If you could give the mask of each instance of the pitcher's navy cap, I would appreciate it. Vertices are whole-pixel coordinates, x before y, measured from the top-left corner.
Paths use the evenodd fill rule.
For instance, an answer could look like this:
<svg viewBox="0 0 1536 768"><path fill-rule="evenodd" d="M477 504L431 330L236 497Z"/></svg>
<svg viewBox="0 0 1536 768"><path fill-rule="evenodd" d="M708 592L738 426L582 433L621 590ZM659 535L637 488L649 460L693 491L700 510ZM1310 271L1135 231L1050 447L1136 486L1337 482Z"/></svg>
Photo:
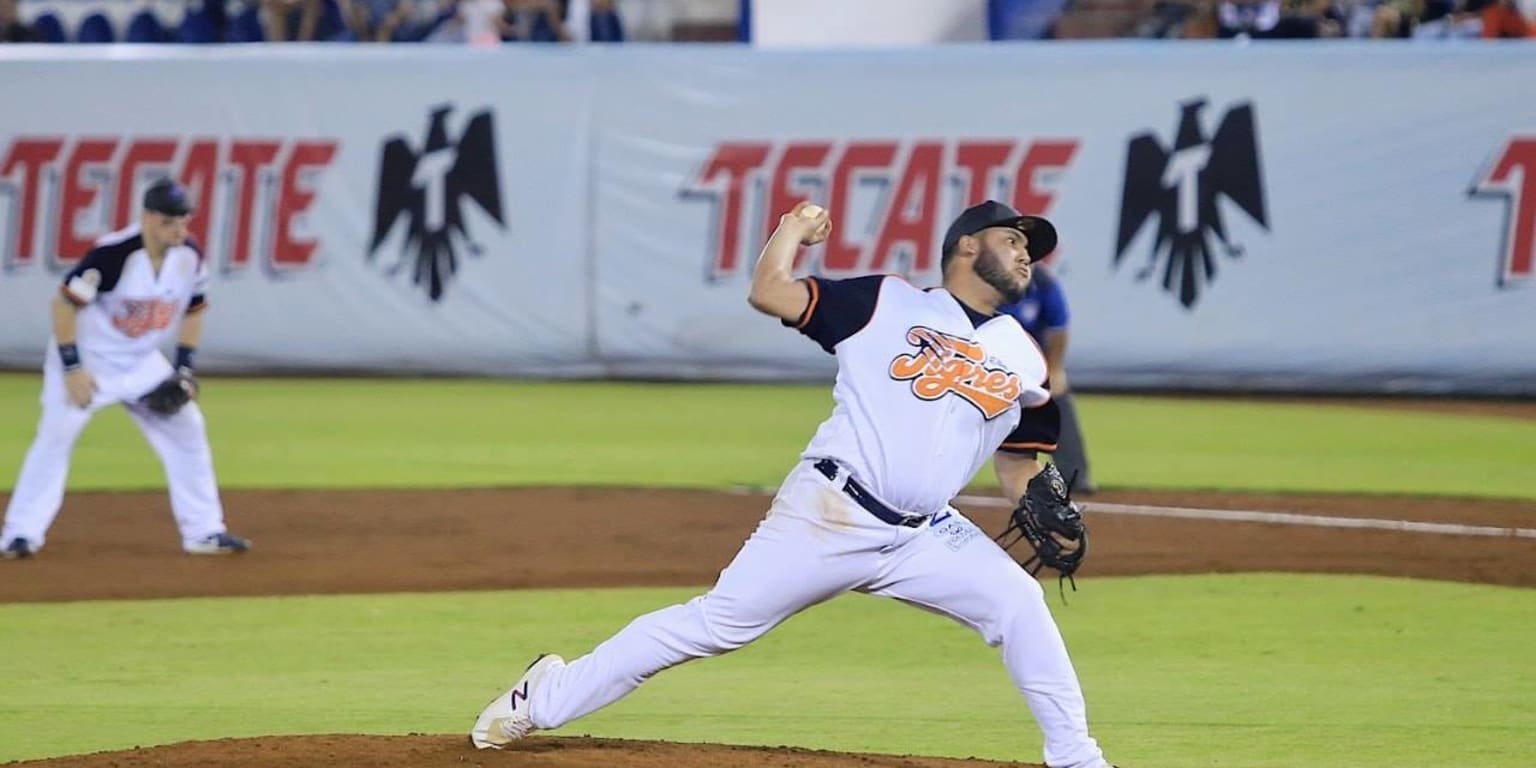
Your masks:
<svg viewBox="0 0 1536 768"><path fill-rule="evenodd" d="M1038 262L1054 251L1058 243L1058 236L1054 225L1044 218L1022 214L1011 207L993 200L988 200L965 210L950 226L945 234L941 253L949 253L963 235L972 235L990 227L1007 227L1016 229L1027 236L1027 250L1032 262Z"/></svg>

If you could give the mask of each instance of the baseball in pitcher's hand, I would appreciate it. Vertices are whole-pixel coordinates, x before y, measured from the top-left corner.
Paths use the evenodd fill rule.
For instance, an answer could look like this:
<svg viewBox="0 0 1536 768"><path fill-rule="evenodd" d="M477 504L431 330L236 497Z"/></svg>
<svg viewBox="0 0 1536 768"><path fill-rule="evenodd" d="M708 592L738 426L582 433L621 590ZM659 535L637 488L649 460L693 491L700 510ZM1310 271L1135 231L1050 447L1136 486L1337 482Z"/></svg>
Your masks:
<svg viewBox="0 0 1536 768"><path fill-rule="evenodd" d="M829 236L831 229L830 213L825 209L811 204L807 201L802 201L794 206L791 211L781 216L779 230L795 236L802 245L809 246L815 245L823 241ZM808 206L811 210L807 211Z"/></svg>
<svg viewBox="0 0 1536 768"><path fill-rule="evenodd" d="M75 406L83 409L89 406L96 389L94 378L83 366L64 373L64 382L69 401Z"/></svg>

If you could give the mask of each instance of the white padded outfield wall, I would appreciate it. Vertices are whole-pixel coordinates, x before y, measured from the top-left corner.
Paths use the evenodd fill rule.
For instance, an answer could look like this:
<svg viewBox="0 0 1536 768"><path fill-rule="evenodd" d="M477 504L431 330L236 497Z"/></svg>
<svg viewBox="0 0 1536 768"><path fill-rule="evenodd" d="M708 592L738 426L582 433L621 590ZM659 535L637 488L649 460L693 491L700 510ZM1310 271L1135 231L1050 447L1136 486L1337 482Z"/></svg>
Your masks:
<svg viewBox="0 0 1536 768"><path fill-rule="evenodd" d="M880 270L935 284L941 231L966 200L992 196L1056 220L1063 239L1055 264L1073 307L1071 366L1078 387L1275 389L1536 394L1536 56L1518 45L1330 44L1000 44L850 51L768 51L732 46L465 49L293 47L215 49L8 46L0 51L0 365L36 367L48 335L45 302L58 278L95 238L133 217L140 189L162 172L181 176L201 205L193 227L215 272L203 359L207 369L706 378L820 378L833 362L814 345L750 310L744 299L751 264L775 213L806 196L832 208L838 227L832 243L806 252L805 269L833 277Z"/></svg>

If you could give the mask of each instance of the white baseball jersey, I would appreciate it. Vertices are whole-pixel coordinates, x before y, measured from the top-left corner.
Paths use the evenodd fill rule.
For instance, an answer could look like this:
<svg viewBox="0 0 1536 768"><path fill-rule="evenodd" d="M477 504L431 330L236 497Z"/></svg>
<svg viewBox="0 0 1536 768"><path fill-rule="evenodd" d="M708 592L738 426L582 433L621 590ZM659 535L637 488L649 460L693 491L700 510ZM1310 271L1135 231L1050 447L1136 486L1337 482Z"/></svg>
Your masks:
<svg viewBox="0 0 1536 768"><path fill-rule="evenodd" d="M160 350L178 319L184 314L204 309L208 272L202 255L193 242L168 248L157 273L144 247L138 224L103 237L64 279L61 293L78 307L76 342L88 367L129 368L145 355Z"/></svg>
<svg viewBox="0 0 1536 768"><path fill-rule="evenodd" d="M1005 314L988 316L969 308L944 289L922 290L895 276L873 276L842 280L807 279L812 301L796 327L839 358L832 415L818 430L802 457L837 461L878 498L896 510L928 516L943 509L997 450L1053 451L1060 420L1046 386L1047 365L1039 349L1014 318Z"/></svg>
<svg viewBox="0 0 1536 768"><path fill-rule="evenodd" d="M477 746L492 746L508 734L496 724L526 718L523 730L555 728L615 702L662 670L692 659L714 656L745 646L804 608L850 591L891 598L951 617L1001 648L1003 663L1042 729L1045 763L1064 768L1109 768L1089 731L1081 687L1037 581L949 501L996 450L1028 452L1054 450L1060 415L1047 390L1044 357L1012 316L977 313L944 290L921 291L896 277L877 276L838 281L809 278L810 304L794 326L838 357L834 410L776 494L770 511L706 595L637 618L591 652L569 663L557 658L539 668L538 680L524 679L485 708L471 735Z"/></svg>

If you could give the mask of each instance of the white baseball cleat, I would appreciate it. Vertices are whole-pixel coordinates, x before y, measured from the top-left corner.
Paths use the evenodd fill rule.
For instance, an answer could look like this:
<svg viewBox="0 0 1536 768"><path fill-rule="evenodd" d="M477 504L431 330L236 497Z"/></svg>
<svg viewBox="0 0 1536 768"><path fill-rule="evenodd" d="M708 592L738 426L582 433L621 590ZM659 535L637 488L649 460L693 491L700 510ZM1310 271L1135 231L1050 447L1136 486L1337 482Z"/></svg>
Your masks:
<svg viewBox="0 0 1536 768"><path fill-rule="evenodd" d="M564 664L563 658L553 654L542 654L532 663L514 686L491 701L480 714L470 735L473 745L478 749L499 749L538 730L531 719L530 702L532 691L554 666Z"/></svg>

